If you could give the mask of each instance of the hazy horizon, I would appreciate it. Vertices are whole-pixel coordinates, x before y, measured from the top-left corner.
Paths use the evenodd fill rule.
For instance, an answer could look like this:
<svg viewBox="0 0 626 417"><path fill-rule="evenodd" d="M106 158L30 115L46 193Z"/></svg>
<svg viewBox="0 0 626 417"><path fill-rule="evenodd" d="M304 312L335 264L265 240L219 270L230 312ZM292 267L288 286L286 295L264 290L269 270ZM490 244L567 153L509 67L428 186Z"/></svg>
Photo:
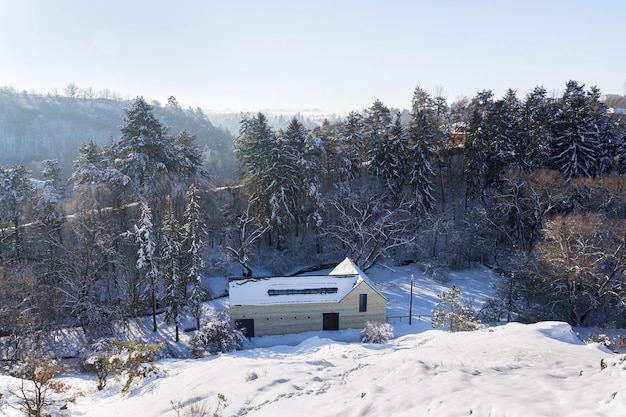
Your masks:
<svg viewBox="0 0 626 417"><path fill-rule="evenodd" d="M510 87L522 98L536 86L543 86L552 95L558 95L570 79L589 87L596 84L603 94L623 94L626 84L626 59L615 46L621 37L622 18L626 13L626 3L615 1L527 1L522 3L443 1L393 1L384 3L357 0L304 2L272 1L265 3L244 0L239 2L193 1L178 3L163 1L123 1L34 0L23 2L0 0L0 83L21 90L49 93L55 89L61 91L70 83L96 91L107 89L129 99L139 96L164 103L173 95L184 108L190 107L219 112L226 110L249 112L264 111L301 112L313 110L332 115L367 109L377 98L389 107L408 108L416 85L434 94L441 93L450 103L462 96L473 97L479 90L492 90L495 98L501 98Z"/></svg>

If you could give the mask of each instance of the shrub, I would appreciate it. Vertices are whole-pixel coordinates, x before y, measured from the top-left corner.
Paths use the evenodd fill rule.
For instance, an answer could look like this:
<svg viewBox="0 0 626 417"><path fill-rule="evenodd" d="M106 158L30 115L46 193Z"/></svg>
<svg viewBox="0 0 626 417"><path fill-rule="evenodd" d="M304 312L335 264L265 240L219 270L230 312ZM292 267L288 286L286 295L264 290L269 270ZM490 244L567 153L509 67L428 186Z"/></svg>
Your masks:
<svg viewBox="0 0 626 417"><path fill-rule="evenodd" d="M48 391L52 388L52 378L56 375L58 370L56 364L52 359L39 356L36 352L33 352L11 370L12 375L21 379L20 392L15 394L22 399L22 403L21 407L25 414L35 417L40 417L44 415L44 409L51 404L47 398Z"/></svg>
<svg viewBox="0 0 626 417"><path fill-rule="evenodd" d="M202 329L198 330L196 334L192 339L190 343L193 354L197 357L202 356L206 351L210 354L215 354L224 352L228 352L240 349L243 344L245 337L242 331L238 329L233 329L230 324L229 315L225 312L221 312L216 315L211 317Z"/></svg>
<svg viewBox="0 0 626 417"><path fill-rule="evenodd" d="M112 370L112 366L109 357L111 355L112 343L105 339L102 339L90 345L86 354L83 360L83 366L86 371L95 373L98 380L97 390L102 390L105 388L108 378Z"/></svg>
<svg viewBox="0 0 626 417"><path fill-rule="evenodd" d="M387 343L389 339L393 338L393 327L388 323L375 323L367 322L366 326L361 332L361 338L363 343L371 343L380 344Z"/></svg>
<svg viewBox="0 0 626 417"><path fill-rule="evenodd" d="M447 308L447 310L443 308L433 312L432 327L448 327L450 332L463 331L471 331L476 330L482 327L480 321L476 319L474 314L470 306L461 302L460 298L462 293L454 284L449 290L439 295L440 301L436 304Z"/></svg>
<svg viewBox="0 0 626 417"><path fill-rule="evenodd" d="M110 365L110 369L117 373L121 378L123 382L122 392L128 392L134 381L151 376L158 376L160 372L153 362L157 359L160 351L163 346L163 342L156 344L143 344L135 342L126 342L112 341L113 345L113 350L108 359Z"/></svg>

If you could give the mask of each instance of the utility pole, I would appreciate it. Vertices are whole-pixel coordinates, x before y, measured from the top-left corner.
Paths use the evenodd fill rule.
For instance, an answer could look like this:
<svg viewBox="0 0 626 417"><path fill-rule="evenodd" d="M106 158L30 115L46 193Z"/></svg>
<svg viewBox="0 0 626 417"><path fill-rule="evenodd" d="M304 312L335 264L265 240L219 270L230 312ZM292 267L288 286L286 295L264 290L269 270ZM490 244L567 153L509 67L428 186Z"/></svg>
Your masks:
<svg viewBox="0 0 626 417"><path fill-rule="evenodd" d="M414 278L413 274L411 274L410 287L410 297L409 316L409 325L412 325L412 315L413 295L413 288Z"/></svg>

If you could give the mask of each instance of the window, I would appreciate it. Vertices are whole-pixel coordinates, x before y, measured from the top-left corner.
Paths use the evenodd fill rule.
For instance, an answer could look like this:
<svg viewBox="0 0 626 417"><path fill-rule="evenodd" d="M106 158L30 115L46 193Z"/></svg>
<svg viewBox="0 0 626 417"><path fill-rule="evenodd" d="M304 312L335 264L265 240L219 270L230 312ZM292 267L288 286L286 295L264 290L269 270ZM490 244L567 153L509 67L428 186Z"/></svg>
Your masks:
<svg viewBox="0 0 626 417"><path fill-rule="evenodd" d="M366 312L367 310L367 294L360 294L359 297L359 312Z"/></svg>
<svg viewBox="0 0 626 417"><path fill-rule="evenodd" d="M325 287L321 288L315 288L293 289L268 289L268 296L289 295L315 294L335 294L339 291L337 287Z"/></svg>
<svg viewBox="0 0 626 417"><path fill-rule="evenodd" d="M238 319L240 320L235 320L235 327L243 332L245 337L249 338L254 337L254 319Z"/></svg>

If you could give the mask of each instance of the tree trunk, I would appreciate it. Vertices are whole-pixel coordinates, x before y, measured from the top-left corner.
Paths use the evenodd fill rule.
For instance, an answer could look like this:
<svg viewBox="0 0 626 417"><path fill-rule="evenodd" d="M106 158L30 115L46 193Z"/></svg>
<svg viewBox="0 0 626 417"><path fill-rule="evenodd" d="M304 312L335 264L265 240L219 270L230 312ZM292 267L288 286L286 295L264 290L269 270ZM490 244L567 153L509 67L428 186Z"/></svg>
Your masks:
<svg viewBox="0 0 626 417"><path fill-rule="evenodd" d="M154 287L151 290L151 299L152 307L153 327L153 332L157 332L157 328L156 309L156 296L155 292Z"/></svg>

